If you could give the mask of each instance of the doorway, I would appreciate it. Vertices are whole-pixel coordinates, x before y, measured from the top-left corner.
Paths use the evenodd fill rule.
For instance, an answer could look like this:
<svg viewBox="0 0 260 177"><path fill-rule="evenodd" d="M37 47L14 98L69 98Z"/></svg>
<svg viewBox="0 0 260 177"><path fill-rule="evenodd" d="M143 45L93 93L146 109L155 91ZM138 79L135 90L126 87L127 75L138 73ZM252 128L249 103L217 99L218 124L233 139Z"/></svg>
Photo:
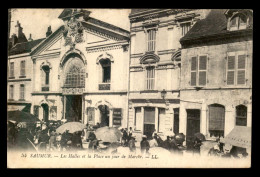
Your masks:
<svg viewBox="0 0 260 177"><path fill-rule="evenodd" d="M145 107L144 110L144 135L148 136L147 137L147 139L152 139L152 135L155 130L155 108L153 107Z"/></svg>
<svg viewBox="0 0 260 177"><path fill-rule="evenodd" d="M72 121L81 122L82 118L82 96L80 95L67 95L66 98L66 108L65 117L68 121Z"/></svg>
<svg viewBox="0 0 260 177"><path fill-rule="evenodd" d="M188 109L186 110L187 112L187 125L186 140L186 144L188 149L191 149L193 145L193 141L192 143L194 136L194 134L200 132L200 110L198 109Z"/></svg>
<svg viewBox="0 0 260 177"><path fill-rule="evenodd" d="M43 121L47 122L49 119L49 106L47 104L43 104L41 105L43 109Z"/></svg>
<svg viewBox="0 0 260 177"><path fill-rule="evenodd" d="M100 125L101 127L108 126L109 126L109 107L105 105L101 105L99 106L98 106L100 113Z"/></svg>

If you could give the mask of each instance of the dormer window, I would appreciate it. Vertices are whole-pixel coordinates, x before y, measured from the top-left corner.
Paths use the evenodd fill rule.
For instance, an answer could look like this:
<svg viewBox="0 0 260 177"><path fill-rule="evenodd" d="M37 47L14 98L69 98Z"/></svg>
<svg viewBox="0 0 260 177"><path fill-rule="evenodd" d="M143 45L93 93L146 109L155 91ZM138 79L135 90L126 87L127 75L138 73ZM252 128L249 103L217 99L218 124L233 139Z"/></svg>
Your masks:
<svg viewBox="0 0 260 177"><path fill-rule="evenodd" d="M238 14L236 15L231 19L230 24L230 30L237 30L246 29L247 23L247 17L243 14Z"/></svg>
<svg viewBox="0 0 260 177"><path fill-rule="evenodd" d="M253 24L253 15L251 10L248 10L245 9L241 10L227 10L225 14L228 19L228 24L227 29L230 31L241 30L245 29L252 28Z"/></svg>

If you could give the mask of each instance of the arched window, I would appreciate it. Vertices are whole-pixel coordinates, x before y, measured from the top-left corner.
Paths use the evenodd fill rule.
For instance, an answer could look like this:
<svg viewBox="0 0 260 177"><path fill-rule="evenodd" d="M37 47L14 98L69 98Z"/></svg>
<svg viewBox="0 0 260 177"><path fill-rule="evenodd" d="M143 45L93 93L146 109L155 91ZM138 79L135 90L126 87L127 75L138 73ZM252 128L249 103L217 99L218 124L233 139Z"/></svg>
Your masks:
<svg viewBox="0 0 260 177"><path fill-rule="evenodd" d="M236 107L236 125L239 126L247 126L247 107L243 105L239 105L237 106Z"/></svg>
<svg viewBox="0 0 260 177"><path fill-rule="evenodd" d="M85 72L84 68L76 65L71 65L66 74L65 83L64 82L64 87L73 87L80 88L85 87L85 77L84 79Z"/></svg>
<svg viewBox="0 0 260 177"><path fill-rule="evenodd" d="M225 119L225 107L219 104L211 104L213 105L209 105L209 130L210 136L219 137L224 137L224 133Z"/></svg>
<svg viewBox="0 0 260 177"><path fill-rule="evenodd" d="M49 81L50 67L46 65L44 66L42 66L42 91L49 91Z"/></svg>
<svg viewBox="0 0 260 177"><path fill-rule="evenodd" d="M233 17L232 18L230 22L230 30L233 30L246 29L247 25L247 16L241 13L238 14Z"/></svg>
<svg viewBox="0 0 260 177"><path fill-rule="evenodd" d="M110 83L111 81L111 61L108 59L101 59L100 62L100 64L102 68L102 83Z"/></svg>

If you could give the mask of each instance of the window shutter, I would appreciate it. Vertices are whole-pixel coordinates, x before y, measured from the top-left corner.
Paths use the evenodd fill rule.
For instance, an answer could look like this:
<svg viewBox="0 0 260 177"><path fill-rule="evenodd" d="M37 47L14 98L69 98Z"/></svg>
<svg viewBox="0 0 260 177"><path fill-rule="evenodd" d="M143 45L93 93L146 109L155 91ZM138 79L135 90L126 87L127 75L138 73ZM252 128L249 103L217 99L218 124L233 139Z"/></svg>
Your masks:
<svg viewBox="0 0 260 177"><path fill-rule="evenodd" d="M137 107L139 108L135 108L135 124L136 130L142 130L143 123L142 120L142 116L141 107Z"/></svg>
<svg viewBox="0 0 260 177"><path fill-rule="evenodd" d="M206 74L207 70L207 56L200 56L199 61L199 85L206 85L206 76L207 72Z"/></svg>
<svg viewBox="0 0 260 177"><path fill-rule="evenodd" d="M209 107L209 130L213 130L224 131L225 115L225 108L221 106L217 105L212 105L210 106Z"/></svg>
<svg viewBox="0 0 260 177"><path fill-rule="evenodd" d="M228 56L227 65L227 85L234 85L235 73L235 56Z"/></svg>
<svg viewBox="0 0 260 177"><path fill-rule="evenodd" d="M196 86L196 81L197 83L196 79L197 71L197 57L192 57L191 60L191 80L190 85L192 86Z"/></svg>
<svg viewBox="0 0 260 177"><path fill-rule="evenodd" d="M154 124L155 122L155 108L146 107L145 109L144 107L144 123L147 124Z"/></svg>
<svg viewBox="0 0 260 177"><path fill-rule="evenodd" d="M238 59L237 72L237 84L245 84L245 75L246 59L246 55L238 55Z"/></svg>

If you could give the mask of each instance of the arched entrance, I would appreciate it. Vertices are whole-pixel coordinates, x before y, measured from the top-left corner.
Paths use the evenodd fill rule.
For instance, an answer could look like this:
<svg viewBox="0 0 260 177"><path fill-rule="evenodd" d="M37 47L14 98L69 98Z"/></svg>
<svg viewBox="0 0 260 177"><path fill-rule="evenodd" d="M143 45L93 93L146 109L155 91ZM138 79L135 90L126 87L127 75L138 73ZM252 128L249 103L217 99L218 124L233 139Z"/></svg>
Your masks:
<svg viewBox="0 0 260 177"><path fill-rule="evenodd" d="M67 59L66 57L65 59L65 63L66 62L63 68L63 82L62 89L63 89L65 113L65 118L69 121L77 121L81 122L82 120L82 95L85 88L85 65L81 57L77 54L70 54Z"/></svg>
<svg viewBox="0 0 260 177"><path fill-rule="evenodd" d="M41 107L42 105L43 113L43 121L47 122L49 119L49 108L48 104L42 104Z"/></svg>
<svg viewBox="0 0 260 177"><path fill-rule="evenodd" d="M101 127L108 126L109 126L109 112L110 114L109 110L109 107L106 105L99 105L98 108L100 112L100 125Z"/></svg>

